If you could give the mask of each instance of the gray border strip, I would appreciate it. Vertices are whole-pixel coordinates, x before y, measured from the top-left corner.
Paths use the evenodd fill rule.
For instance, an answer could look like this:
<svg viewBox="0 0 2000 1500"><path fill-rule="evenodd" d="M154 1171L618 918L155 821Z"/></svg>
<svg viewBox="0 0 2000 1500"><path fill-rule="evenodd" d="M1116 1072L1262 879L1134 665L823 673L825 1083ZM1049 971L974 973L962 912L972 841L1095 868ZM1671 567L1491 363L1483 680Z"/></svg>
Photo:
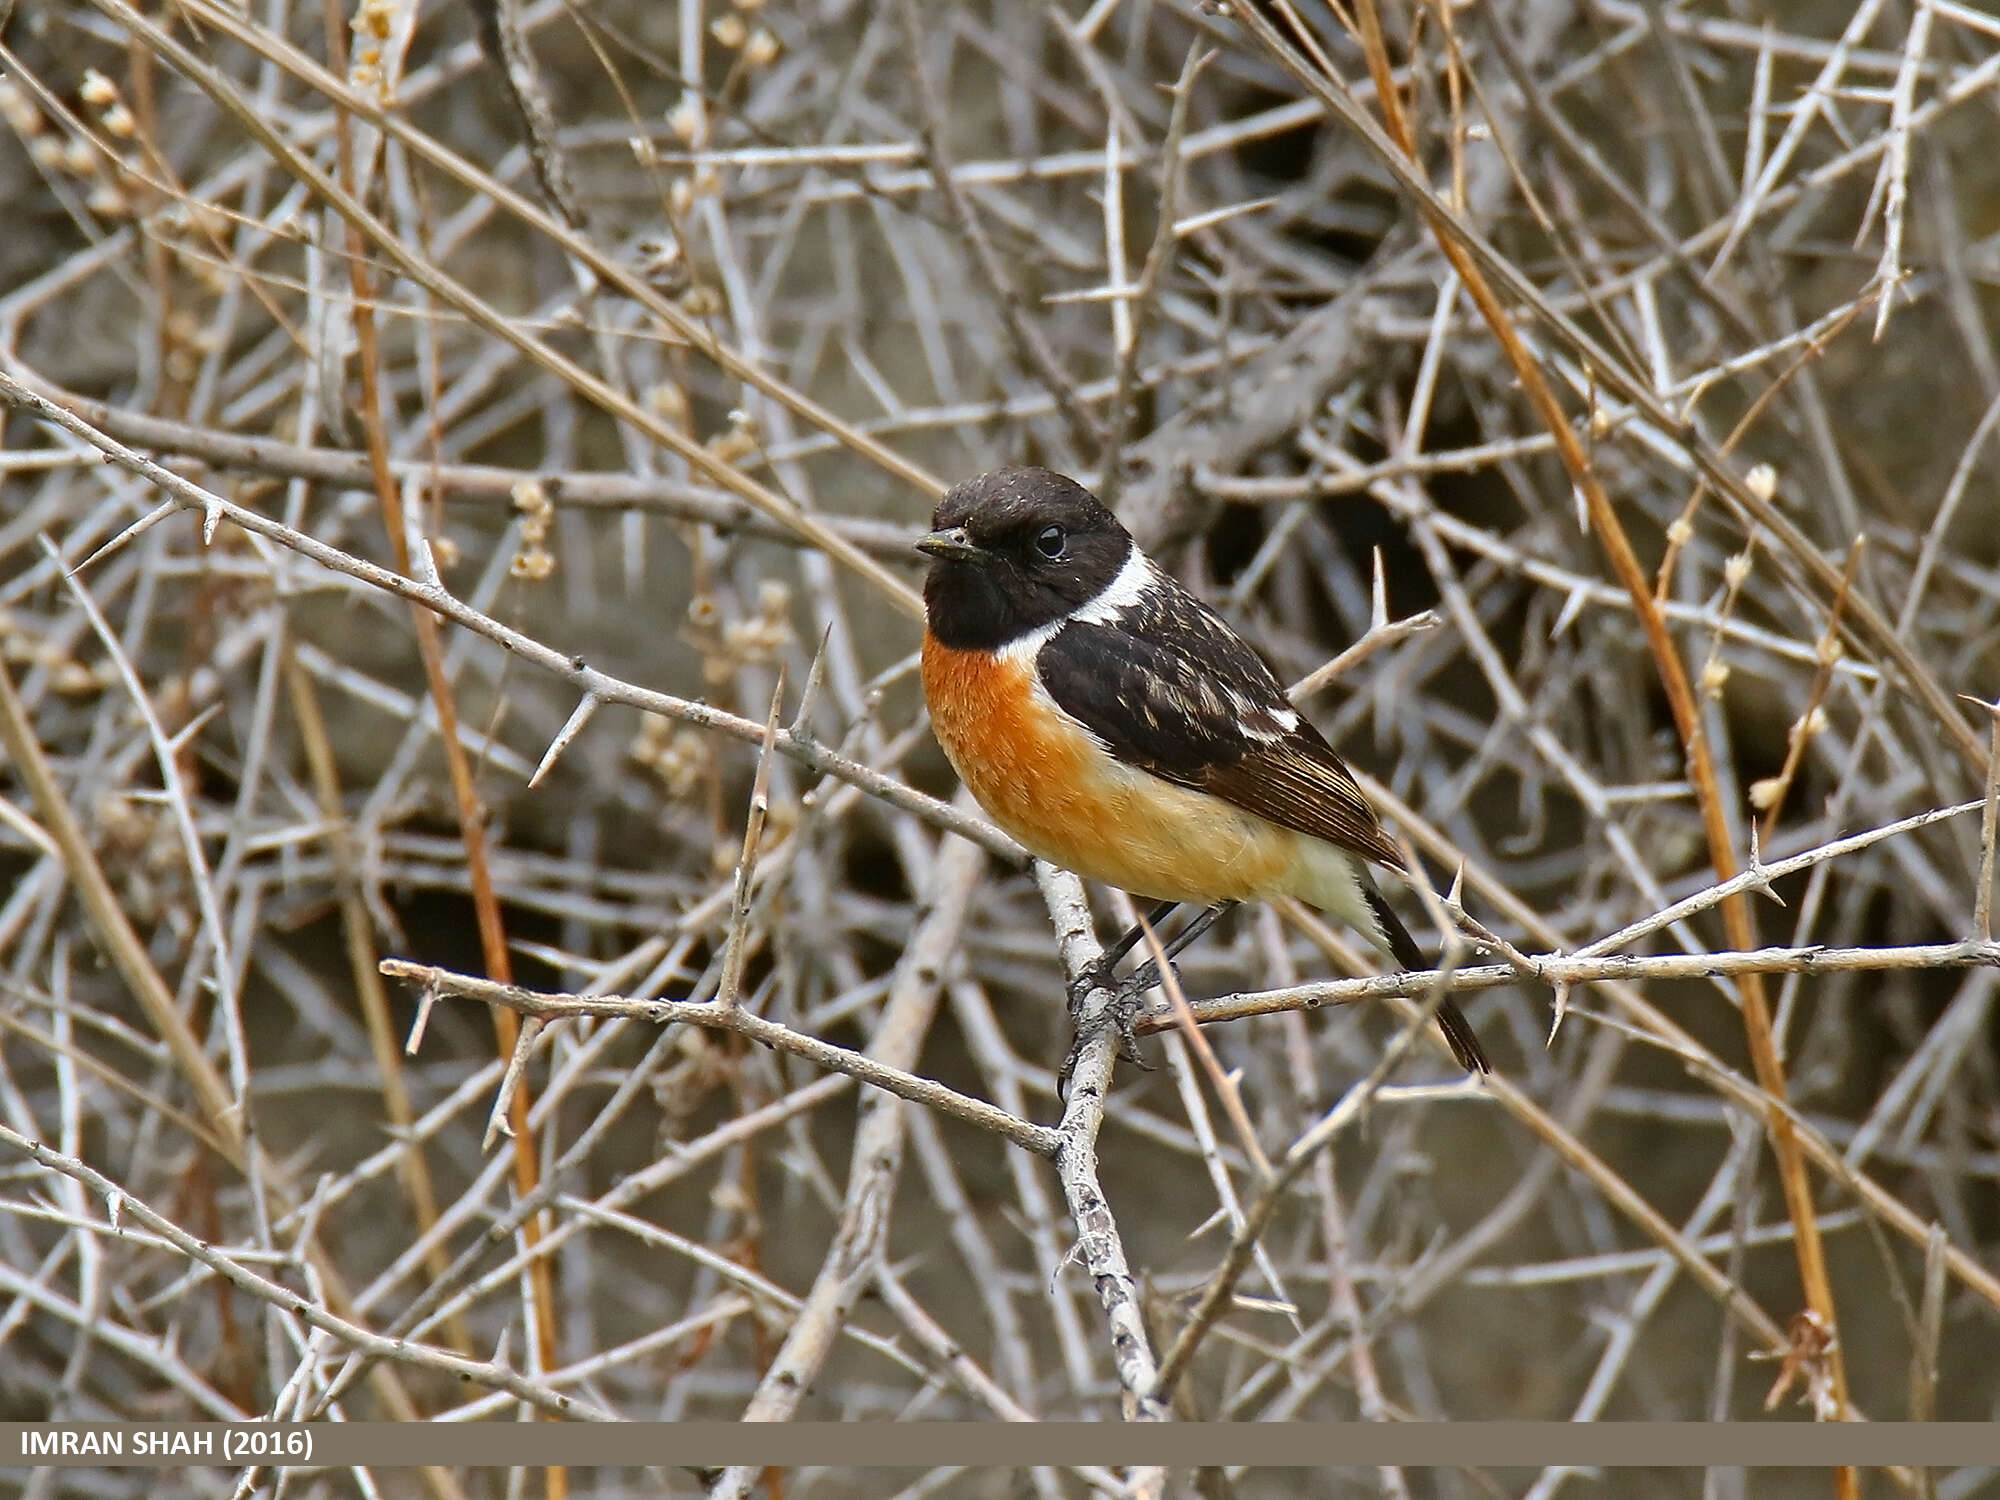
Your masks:
<svg viewBox="0 0 2000 1500"><path fill-rule="evenodd" d="M580 1425L537 1423L172 1424L0 1423L0 1464L83 1466L286 1463L315 1466L442 1466L553 1465L591 1467L765 1465L855 1467L1161 1465L1492 1467L1788 1467L1922 1465L1946 1468L2000 1463L2000 1423L1911 1423L1821 1424L1775 1421L1761 1423L1529 1422L1351 1423L850 1423L801 1422L763 1425L705 1422ZM186 1435L166 1449L160 1436Z"/></svg>

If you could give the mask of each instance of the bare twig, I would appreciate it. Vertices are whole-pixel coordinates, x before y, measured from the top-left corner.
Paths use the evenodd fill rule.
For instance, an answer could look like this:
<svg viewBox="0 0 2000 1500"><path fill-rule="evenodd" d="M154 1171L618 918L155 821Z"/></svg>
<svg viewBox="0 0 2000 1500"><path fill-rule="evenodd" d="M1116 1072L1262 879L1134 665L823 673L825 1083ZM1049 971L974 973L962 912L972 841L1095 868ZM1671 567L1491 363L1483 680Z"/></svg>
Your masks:
<svg viewBox="0 0 2000 1500"><path fill-rule="evenodd" d="M1170 1421L1172 1413L1149 1346L1137 1289L1115 1219L1099 1179L1097 1146L1118 1040L1116 1028L1102 1025L1098 1013L1112 998L1100 988L1086 996L1077 1018L1079 1028L1098 1023L1073 1062L1062 1121L1057 1130L1056 1165L1079 1237L1074 1253L1090 1277L1110 1327L1112 1356L1128 1420ZM1036 879L1055 926L1064 974L1073 984L1091 968L1101 954L1077 877L1037 860Z"/></svg>
<svg viewBox="0 0 2000 1500"><path fill-rule="evenodd" d="M739 1007L717 1003L630 999L617 996L583 996L544 994L402 960L386 959L380 964L383 974L422 985L440 994L457 995L502 1007L541 1023L563 1018L612 1017L639 1020L658 1025L687 1024L732 1032L774 1050L783 1051L1000 1134L1036 1154L1052 1156L1059 1145L1053 1133L909 1072L907 1068L796 1032Z"/></svg>

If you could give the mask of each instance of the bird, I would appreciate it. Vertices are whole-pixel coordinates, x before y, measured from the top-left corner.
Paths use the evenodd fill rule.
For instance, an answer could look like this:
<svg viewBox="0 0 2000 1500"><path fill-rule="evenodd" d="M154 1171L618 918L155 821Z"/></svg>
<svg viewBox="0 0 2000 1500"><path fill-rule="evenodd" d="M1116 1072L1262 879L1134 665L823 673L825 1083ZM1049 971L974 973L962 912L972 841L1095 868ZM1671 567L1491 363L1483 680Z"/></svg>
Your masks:
<svg viewBox="0 0 2000 1500"><path fill-rule="evenodd" d="M1405 972L1431 967L1374 880L1370 865L1407 875L1406 861L1341 758L1296 707L1258 651L1147 555L1108 508L1081 483L1043 467L1009 467L968 478L945 492L916 548L928 558L920 673L933 732L961 780L988 816L1035 857L1157 903L1155 924L1180 903L1202 908L1174 949L1235 903L1291 896L1339 919ZM1435 1016L1455 1059L1470 1074L1491 1072L1486 1053L1460 1008L1446 995ZM1140 936L1136 928L1072 989L1072 1009ZM1128 980L1118 1021L1130 1056L1138 998Z"/></svg>

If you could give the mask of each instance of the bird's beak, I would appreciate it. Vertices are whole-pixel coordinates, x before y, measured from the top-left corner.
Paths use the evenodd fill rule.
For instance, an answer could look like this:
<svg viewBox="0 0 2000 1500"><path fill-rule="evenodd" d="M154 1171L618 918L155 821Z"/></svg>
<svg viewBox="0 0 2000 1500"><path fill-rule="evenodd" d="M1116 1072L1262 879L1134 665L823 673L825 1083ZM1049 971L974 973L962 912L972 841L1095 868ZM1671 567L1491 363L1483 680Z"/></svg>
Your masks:
<svg viewBox="0 0 2000 1500"><path fill-rule="evenodd" d="M957 527L930 531L915 543L916 550L929 556L941 559L969 560L984 556L984 550L971 540L965 528Z"/></svg>

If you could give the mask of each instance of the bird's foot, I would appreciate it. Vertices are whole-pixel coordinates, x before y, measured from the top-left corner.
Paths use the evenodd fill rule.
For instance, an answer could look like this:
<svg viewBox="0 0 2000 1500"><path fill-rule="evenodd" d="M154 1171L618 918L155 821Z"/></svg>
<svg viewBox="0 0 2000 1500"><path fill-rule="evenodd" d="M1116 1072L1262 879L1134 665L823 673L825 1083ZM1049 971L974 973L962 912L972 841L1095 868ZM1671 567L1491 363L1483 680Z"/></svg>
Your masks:
<svg viewBox="0 0 2000 1500"><path fill-rule="evenodd" d="M1087 1045L1109 1030L1117 1030L1119 1056L1144 1071L1152 1070L1138 1050L1136 1024L1145 1011L1145 995L1160 982L1157 964L1149 961L1121 980L1112 975L1110 959L1101 959L1077 977L1069 989L1069 1010L1074 1028L1071 1046L1058 1074L1058 1095L1066 1099L1071 1076ZM1090 997L1099 994L1108 997L1101 1005L1091 1008Z"/></svg>
<svg viewBox="0 0 2000 1500"><path fill-rule="evenodd" d="M1114 962L1107 954L1100 957L1080 972L1068 987L1068 1011L1073 1024L1081 1025L1085 1007L1091 993L1098 990L1116 991L1118 982L1113 971Z"/></svg>
<svg viewBox="0 0 2000 1500"><path fill-rule="evenodd" d="M1158 961L1148 959L1122 980L1114 974L1115 959L1107 955L1101 957L1081 972L1068 988L1068 1009L1073 1023L1083 1024L1087 999L1094 991L1105 990L1122 1000L1135 1001L1162 982ZM1169 966L1177 981L1179 976L1178 966L1170 961Z"/></svg>

